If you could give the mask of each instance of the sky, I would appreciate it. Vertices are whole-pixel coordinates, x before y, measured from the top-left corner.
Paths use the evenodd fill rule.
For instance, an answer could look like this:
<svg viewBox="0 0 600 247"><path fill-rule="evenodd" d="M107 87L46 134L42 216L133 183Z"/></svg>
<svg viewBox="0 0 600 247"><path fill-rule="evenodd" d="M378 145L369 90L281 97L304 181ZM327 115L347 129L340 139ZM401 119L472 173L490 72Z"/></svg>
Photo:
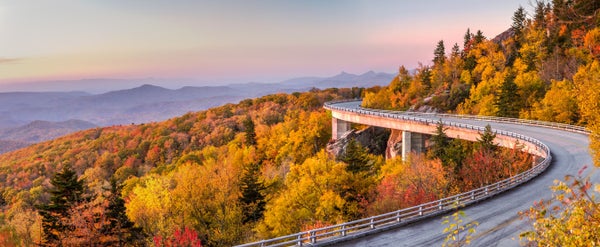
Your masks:
<svg viewBox="0 0 600 247"><path fill-rule="evenodd" d="M129 79L142 78L160 78L165 80L183 78L214 84L236 83L254 81L269 82L303 76L332 76L342 71L359 74L369 71L395 73L400 65L415 69L419 62L429 65L438 40L444 40L447 52L456 43L462 44L462 38L468 27L472 31L481 30L487 38L492 38L510 27L512 14L521 5L527 10L532 10L530 0L453 0L391 0L311 0L297 1L275 0L166 1L78 0L42 0L38 1L0 0L0 85L31 82L101 78Z"/></svg>

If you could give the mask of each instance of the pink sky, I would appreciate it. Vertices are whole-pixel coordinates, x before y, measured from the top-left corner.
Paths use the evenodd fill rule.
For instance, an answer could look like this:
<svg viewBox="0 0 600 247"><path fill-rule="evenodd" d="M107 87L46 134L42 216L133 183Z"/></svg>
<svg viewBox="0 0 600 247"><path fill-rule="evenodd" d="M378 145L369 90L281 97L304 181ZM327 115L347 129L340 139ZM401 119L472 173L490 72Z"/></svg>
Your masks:
<svg viewBox="0 0 600 247"><path fill-rule="evenodd" d="M329 76L341 72L362 73L368 71L395 72L400 64L412 69L420 62L429 63L435 44L444 39L448 52L455 41L462 44L462 36L468 27L474 31L480 29L490 38L510 27L512 15L519 5L532 10L527 0L493 1L459 0L453 1L269 1L127 1L108 0L104 1L9 1L0 2L0 83L52 80L73 80L91 78L194 78L198 80L216 82L273 81L300 76Z"/></svg>

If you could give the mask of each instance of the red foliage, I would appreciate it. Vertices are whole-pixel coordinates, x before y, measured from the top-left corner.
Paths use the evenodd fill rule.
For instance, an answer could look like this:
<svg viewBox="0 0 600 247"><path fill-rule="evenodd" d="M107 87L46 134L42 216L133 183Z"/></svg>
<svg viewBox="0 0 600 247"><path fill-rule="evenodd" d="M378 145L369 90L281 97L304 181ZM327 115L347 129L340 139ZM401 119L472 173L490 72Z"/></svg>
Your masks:
<svg viewBox="0 0 600 247"><path fill-rule="evenodd" d="M486 150L479 150L474 153L473 156L466 159L460 172L460 175L463 179L464 185L464 189L467 190L478 188L487 185L491 184L499 180L502 175L502 163L494 153Z"/></svg>
<svg viewBox="0 0 600 247"><path fill-rule="evenodd" d="M153 237L153 242L156 247L201 247L202 245L200 239L198 238L198 234L195 230L185 227L183 231L179 230L179 229L174 232L173 236L169 237L165 237L158 235Z"/></svg>

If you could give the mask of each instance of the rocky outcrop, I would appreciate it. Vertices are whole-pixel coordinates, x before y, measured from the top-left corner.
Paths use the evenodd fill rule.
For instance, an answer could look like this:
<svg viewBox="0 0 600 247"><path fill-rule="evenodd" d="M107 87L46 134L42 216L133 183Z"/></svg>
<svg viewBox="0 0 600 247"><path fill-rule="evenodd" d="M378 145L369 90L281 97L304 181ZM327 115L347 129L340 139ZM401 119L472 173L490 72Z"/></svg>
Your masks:
<svg viewBox="0 0 600 247"><path fill-rule="evenodd" d="M387 141L390 135L390 130L383 128L375 127L371 126L359 131L353 130L345 134L337 140L327 145L327 151L332 154L337 158L346 152L346 148L349 141L353 139L361 144L361 146L366 147L369 151L371 153L378 155L382 155L386 154Z"/></svg>
<svg viewBox="0 0 600 247"><path fill-rule="evenodd" d="M386 159L392 159L398 156L401 156L402 148L402 132L403 131L399 130L392 129L391 132L389 139L388 138L385 154Z"/></svg>

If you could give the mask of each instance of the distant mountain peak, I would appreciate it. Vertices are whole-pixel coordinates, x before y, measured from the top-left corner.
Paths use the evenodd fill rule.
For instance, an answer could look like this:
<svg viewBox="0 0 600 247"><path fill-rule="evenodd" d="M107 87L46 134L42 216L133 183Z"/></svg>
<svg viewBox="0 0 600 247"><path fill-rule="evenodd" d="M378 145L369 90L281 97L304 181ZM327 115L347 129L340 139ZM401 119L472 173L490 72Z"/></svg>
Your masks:
<svg viewBox="0 0 600 247"><path fill-rule="evenodd" d="M168 90L168 89L158 86L150 84L144 84L136 88L132 88L135 89L153 89Z"/></svg>
<svg viewBox="0 0 600 247"><path fill-rule="evenodd" d="M371 70L367 72L366 72L360 76L375 76L377 73L372 70Z"/></svg>

